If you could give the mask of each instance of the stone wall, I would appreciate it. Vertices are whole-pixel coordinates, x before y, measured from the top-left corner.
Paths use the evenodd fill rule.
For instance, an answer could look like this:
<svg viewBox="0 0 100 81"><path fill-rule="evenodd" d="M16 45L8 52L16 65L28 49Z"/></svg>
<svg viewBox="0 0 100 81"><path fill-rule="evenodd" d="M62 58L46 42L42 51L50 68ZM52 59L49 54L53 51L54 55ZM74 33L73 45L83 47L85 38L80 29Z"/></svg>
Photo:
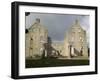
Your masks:
<svg viewBox="0 0 100 81"><path fill-rule="evenodd" d="M66 36L66 37L65 41L66 40L65 42L66 48L65 50L66 52L71 49L69 49L70 46L74 48L74 55L77 56L81 56L88 57L88 52L87 41L86 32L80 25L79 21L76 20L74 24L72 26L68 32ZM69 52L68 54L70 54Z"/></svg>
<svg viewBox="0 0 100 81"><path fill-rule="evenodd" d="M52 38L50 38L49 42L48 39L48 31L45 26L41 25L40 20L38 19L36 19L36 21L28 30L27 28L27 33L25 35L25 54L26 58L35 58L39 57L41 58L44 52L47 53L47 56L51 56L53 53L56 57L57 54L59 57L62 56L68 58L72 58L72 56L78 57L76 56L88 57L88 52L87 41L86 32L81 26L78 20L77 19L73 25L72 23L72 25L68 31L66 31L65 37L63 41L64 42L55 42L53 41L52 43ZM44 46L45 44L46 46L46 47ZM73 51L73 55L72 53ZM48 49L49 48L51 49Z"/></svg>
<svg viewBox="0 0 100 81"><path fill-rule="evenodd" d="M36 58L37 57L41 57L43 52L45 42L46 44L47 42L48 32L46 28L42 25L41 26L40 21L37 20L28 30L28 33L26 35L26 40L25 38L26 42L26 47L25 54L26 52L26 57Z"/></svg>

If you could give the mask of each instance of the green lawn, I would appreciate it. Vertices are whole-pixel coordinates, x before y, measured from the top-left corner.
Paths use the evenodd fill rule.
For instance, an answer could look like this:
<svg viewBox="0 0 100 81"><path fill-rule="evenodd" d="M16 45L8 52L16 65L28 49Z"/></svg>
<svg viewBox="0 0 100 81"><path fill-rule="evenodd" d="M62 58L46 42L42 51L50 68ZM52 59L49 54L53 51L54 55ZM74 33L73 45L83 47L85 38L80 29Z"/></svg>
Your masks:
<svg viewBox="0 0 100 81"><path fill-rule="evenodd" d="M50 67L63 66L74 66L85 65L89 65L89 60L76 60L72 59L74 60L69 59L65 60L67 59L60 60L62 59L49 58L46 58L42 59L35 60L29 59L31 60L27 59L26 62L26 68L30 68L43 67Z"/></svg>

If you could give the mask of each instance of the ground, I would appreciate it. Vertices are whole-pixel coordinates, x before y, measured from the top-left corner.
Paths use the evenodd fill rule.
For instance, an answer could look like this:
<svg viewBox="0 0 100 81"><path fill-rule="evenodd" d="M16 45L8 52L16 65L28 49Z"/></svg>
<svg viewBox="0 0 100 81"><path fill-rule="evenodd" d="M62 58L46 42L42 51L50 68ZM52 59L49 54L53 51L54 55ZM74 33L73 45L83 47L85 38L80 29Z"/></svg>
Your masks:
<svg viewBox="0 0 100 81"><path fill-rule="evenodd" d="M43 67L52 67L65 66L76 66L85 65L89 65L89 60L87 59L72 59L74 60L70 59L62 59L48 58L45 58L41 59L37 59L39 60L33 59L34 60L30 59L26 59L26 68L30 68Z"/></svg>

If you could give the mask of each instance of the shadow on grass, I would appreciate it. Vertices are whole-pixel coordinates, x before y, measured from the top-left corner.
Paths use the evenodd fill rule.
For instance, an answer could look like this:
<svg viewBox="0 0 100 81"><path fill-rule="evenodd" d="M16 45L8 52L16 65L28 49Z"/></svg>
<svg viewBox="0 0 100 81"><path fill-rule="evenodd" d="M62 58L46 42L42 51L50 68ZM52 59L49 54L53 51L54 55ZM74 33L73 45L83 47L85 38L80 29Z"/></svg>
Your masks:
<svg viewBox="0 0 100 81"><path fill-rule="evenodd" d="M36 60L30 59L28 59L25 61L26 63L25 62L26 68L30 68L43 67L51 67L64 66L76 66L85 65L89 65L89 60L76 60L72 59L74 60L68 59L63 59L62 61L62 59L48 58L45 58Z"/></svg>

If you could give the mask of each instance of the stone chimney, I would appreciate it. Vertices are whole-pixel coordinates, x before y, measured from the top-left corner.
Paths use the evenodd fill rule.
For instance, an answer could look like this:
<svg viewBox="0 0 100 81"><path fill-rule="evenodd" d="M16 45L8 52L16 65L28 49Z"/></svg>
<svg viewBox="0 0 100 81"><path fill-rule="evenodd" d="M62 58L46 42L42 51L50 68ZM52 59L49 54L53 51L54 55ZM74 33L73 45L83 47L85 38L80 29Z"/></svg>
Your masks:
<svg viewBox="0 0 100 81"><path fill-rule="evenodd" d="M36 23L39 24L40 23L40 19L38 18L36 18Z"/></svg>
<svg viewBox="0 0 100 81"><path fill-rule="evenodd" d="M79 20L77 18L75 21L76 26L77 25L79 25Z"/></svg>
<svg viewBox="0 0 100 81"><path fill-rule="evenodd" d="M77 27L81 27L80 24L79 20L77 19L76 18L74 26L75 25Z"/></svg>

